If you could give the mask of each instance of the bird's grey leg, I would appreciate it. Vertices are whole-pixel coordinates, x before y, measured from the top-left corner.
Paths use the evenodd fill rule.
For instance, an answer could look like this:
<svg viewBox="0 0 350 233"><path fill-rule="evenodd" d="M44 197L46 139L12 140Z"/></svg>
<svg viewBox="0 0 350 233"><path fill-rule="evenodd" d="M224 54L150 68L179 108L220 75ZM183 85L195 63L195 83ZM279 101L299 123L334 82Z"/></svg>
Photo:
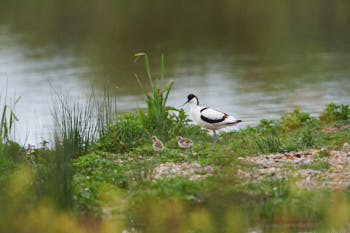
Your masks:
<svg viewBox="0 0 350 233"><path fill-rule="evenodd" d="M213 137L214 139L213 144L213 148L215 148L217 140L217 137L216 130L213 130Z"/></svg>

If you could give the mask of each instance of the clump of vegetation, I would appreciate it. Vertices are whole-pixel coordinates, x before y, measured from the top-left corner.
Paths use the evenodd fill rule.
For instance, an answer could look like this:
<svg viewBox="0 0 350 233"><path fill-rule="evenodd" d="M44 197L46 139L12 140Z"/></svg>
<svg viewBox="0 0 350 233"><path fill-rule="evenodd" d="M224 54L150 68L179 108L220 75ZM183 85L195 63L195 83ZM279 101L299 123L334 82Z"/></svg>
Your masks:
<svg viewBox="0 0 350 233"><path fill-rule="evenodd" d="M318 157L321 158L329 158L330 157L330 153L329 152L325 150L321 150L318 154Z"/></svg>
<svg viewBox="0 0 350 233"><path fill-rule="evenodd" d="M307 163L300 165L301 170L302 169L306 169L321 170L321 171L324 170L328 170L331 166L328 162L319 160L316 160L315 162L311 164L312 163Z"/></svg>
<svg viewBox="0 0 350 233"><path fill-rule="evenodd" d="M14 111L16 105L21 98L17 98L12 104L8 104L7 95L7 86L4 92L0 93L0 204L1 206L1 199L2 194L6 189L5 185L11 174L15 169L19 165L25 162L25 149L21 145L14 141L15 129L16 123L18 119ZM6 94L2 97L2 93Z"/></svg>
<svg viewBox="0 0 350 233"><path fill-rule="evenodd" d="M139 116L134 114L126 113L121 115L116 118L115 123L109 125L106 135L102 137L94 144L92 148L106 151L110 152L121 153L126 152L143 144L149 135L145 129Z"/></svg>
<svg viewBox="0 0 350 233"><path fill-rule="evenodd" d="M301 132L302 132L300 143L300 148L303 149L309 148L314 146L315 144L315 135L313 131L312 126L308 125L303 128Z"/></svg>
<svg viewBox="0 0 350 233"><path fill-rule="evenodd" d="M97 141L98 138L106 135L107 126L111 124L114 117L116 104L115 99L111 97L111 93L106 88L102 99L99 98L92 92L86 102L82 102L71 98L67 95L58 90L53 90L53 104L52 115L55 127L54 132L55 140L69 148L65 151L72 151L72 157L77 157L87 153L90 146Z"/></svg>
<svg viewBox="0 0 350 233"><path fill-rule="evenodd" d="M325 107L327 108L323 111L319 117L321 121L328 123L333 122L339 120L346 120L350 119L350 109L348 105L340 104L330 103Z"/></svg>
<svg viewBox="0 0 350 233"><path fill-rule="evenodd" d="M156 135L164 139L168 139L168 132L172 124L170 116L170 110L176 110L178 109L166 106L167 100L169 96L171 89L173 85L173 81L169 81L164 87L161 87L161 83L163 82L164 78L164 57L162 54L161 61L160 80L154 81L151 74L148 57L147 53L135 53L136 58L140 57L144 57L148 77L150 85L152 89L152 93L148 93L142 84L137 75L136 76L139 85L143 92L146 98L147 108L147 115L142 109L138 109L139 114L141 118L142 122L145 127L152 135Z"/></svg>
<svg viewBox="0 0 350 233"><path fill-rule="evenodd" d="M282 145L279 137L271 136L272 137L261 138L263 139L258 139L256 142L258 149L260 153L272 153L281 152L281 149Z"/></svg>
<svg viewBox="0 0 350 233"><path fill-rule="evenodd" d="M300 112L300 109L297 108L292 112L286 114L282 117L281 122L282 129L285 131L294 130L301 127L301 125L311 118L309 113Z"/></svg>
<svg viewBox="0 0 350 233"><path fill-rule="evenodd" d="M12 141L11 137L13 136L16 121L18 121L18 119L13 110L15 106L18 102L21 99L19 98L14 102L12 107L8 106L6 96L4 98L4 103L1 103L1 94L0 96L0 104L2 105L0 111L1 116L0 119L0 165L5 165L9 160L14 159L15 155L13 155L12 158L8 158L10 157L12 153L14 148L18 146L18 144ZM7 93L6 89L4 93Z"/></svg>
<svg viewBox="0 0 350 233"><path fill-rule="evenodd" d="M260 133L266 134L268 133L274 135L279 135L281 132L281 126L280 121L276 120L272 120L262 119L259 124L257 128L258 129Z"/></svg>

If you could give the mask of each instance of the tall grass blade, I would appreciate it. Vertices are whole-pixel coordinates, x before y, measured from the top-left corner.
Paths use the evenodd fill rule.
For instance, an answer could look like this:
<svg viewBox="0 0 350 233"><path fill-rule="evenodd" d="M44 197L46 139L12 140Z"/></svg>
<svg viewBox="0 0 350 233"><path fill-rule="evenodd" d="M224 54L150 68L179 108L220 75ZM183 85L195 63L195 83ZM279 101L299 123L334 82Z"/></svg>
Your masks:
<svg viewBox="0 0 350 233"><path fill-rule="evenodd" d="M154 87L152 79L150 67L149 62L148 55L145 53L139 53L135 54L136 57L143 56L145 60L145 63L148 77L152 88Z"/></svg>
<svg viewBox="0 0 350 233"><path fill-rule="evenodd" d="M163 81L164 77L164 54L161 54L161 74L160 72L161 78L161 83Z"/></svg>
<svg viewBox="0 0 350 233"><path fill-rule="evenodd" d="M145 95L150 98L150 97L146 90L142 84L140 80L137 75L136 73L135 76L135 77L140 87L144 94Z"/></svg>
<svg viewBox="0 0 350 233"><path fill-rule="evenodd" d="M4 106L1 119L0 130L0 139L4 139L8 136L7 131L7 123L6 119L7 105L4 105Z"/></svg>
<svg viewBox="0 0 350 233"><path fill-rule="evenodd" d="M168 86L164 100L164 108L165 106L165 105L167 101L169 95L172 87L174 83L174 81L172 80L166 85Z"/></svg>

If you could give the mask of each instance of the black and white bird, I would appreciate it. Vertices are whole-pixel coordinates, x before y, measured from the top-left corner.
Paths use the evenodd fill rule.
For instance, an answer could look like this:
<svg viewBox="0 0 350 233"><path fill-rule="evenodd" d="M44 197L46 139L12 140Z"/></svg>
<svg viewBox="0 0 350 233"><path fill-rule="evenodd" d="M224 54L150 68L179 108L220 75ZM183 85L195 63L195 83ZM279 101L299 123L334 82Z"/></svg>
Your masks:
<svg viewBox="0 0 350 233"><path fill-rule="evenodd" d="M213 143L213 147L215 147L217 141L217 137L216 130L218 130L229 126L233 126L243 121L239 120L236 120L234 117L222 112L212 109L213 108L199 106L199 101L197 97L193 94L189 94L187 98L187 101L182 105L180 107L188 103L190 106L190 113L192 117L192 118L196 123L202 127L213 131L214 140Z"/></svg>

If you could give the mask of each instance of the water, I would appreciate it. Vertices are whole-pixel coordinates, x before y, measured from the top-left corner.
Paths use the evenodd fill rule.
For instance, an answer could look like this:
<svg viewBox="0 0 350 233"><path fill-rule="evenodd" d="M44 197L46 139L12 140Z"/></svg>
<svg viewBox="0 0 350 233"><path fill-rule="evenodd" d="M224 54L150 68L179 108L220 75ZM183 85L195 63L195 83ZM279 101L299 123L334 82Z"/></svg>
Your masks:
<svg viewBox="0 0 350 233"><path fill-rule="evenodd" d="M316 6L309 3L303 5L303 10L297 13L291 9L297 7L290 1L271 1L271 3L250 5L239 1L223 1L219 3L205 1L199 6L194 3L154 1L151 6L134 0L129 2L117 1L113 4L108 1L71 3L67 1L36 1L24 6L4 0L0 13L0 87L4 86L8 80L10 96L22 96L15 110L20 119L17 137L21 140L36 144L49 136L48 131L52 127L50 113L52 88L60 88L70 94L71 98L84 99L93 89L101 94L107 79L118 99L118 112L134 111L137 106L144 107L144 99L134 76L135 72L146 82L144 64L142 60L134 62L134 53L146 51L150 53L152 70L159 77L160 53L164 52L166 59L166 81L175 80L174 87L169 98L169 105L177 106L183 103L189 93L195 93L199 98L201 105L213 107L231 114L244 121L239 127L257 124L261 118L275 119L297 107L317 115L329 101L350 104L350 87L349 12L349 4L334 5L330 0ZM309 21L309 12L314 17Z"/></svg>

